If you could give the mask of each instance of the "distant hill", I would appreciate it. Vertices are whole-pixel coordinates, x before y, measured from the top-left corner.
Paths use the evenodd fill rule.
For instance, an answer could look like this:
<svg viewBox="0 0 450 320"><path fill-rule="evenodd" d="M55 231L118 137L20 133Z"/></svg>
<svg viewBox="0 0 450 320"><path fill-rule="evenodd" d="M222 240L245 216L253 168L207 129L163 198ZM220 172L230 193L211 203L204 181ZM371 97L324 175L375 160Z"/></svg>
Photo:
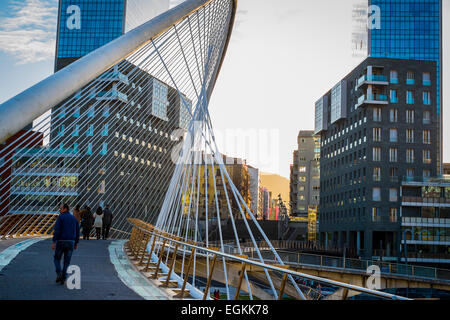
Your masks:
<svg viewBox="0 0 450 320"><path fill-rule="evenodd" d="M270 191L272 191L273 196L274 200L278 198L278 194L281 194L283 201L286 201L286 205L289 211L290 193L290 180L284 177L274 174L267 173L261 172L261 182L262 186L266 187Z"/></svg>

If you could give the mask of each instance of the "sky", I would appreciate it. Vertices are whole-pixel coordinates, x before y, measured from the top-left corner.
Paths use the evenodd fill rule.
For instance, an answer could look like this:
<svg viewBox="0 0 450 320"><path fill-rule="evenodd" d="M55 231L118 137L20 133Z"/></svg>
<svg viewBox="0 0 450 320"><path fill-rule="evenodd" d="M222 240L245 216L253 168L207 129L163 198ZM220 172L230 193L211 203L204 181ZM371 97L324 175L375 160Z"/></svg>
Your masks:
<svg viewBox="0 0 450 320"><path fill-rule="evenodd" d="M211 115L221 151L230 156L245 158L249 164L262 170L288 177L293 153L297 146L297 137L300 130L314 130L314 105L317 100L362 61L362 57L353 57L351 48L352 32L352 6L362 0L289 0L268 1L254 0L239 0L237 18L230 45L210 105ZM58 0L0 0L0 11L0 104L53 73ZM450 90L445 90L450 82L450 64L445 63L450 60L450 36L445 30L450 30L450 0L444 0L444 146L444 161L450 162L450 148L445 147L450 135L450 112L445 112L450 106ZM242 137L254 137L246 141L251 147L246 147ZM171 0L171 6L182 1ZM251 152L255 144L257 151Z"/></svg>

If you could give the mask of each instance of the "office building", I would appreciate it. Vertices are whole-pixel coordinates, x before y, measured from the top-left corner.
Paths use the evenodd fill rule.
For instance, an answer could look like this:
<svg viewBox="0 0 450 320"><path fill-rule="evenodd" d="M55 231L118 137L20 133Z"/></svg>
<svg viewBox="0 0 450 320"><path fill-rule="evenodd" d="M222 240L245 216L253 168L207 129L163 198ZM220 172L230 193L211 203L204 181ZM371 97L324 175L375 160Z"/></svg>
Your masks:
<svg viewBox="0 0 450 320"><path fill-rule="evenodd" d="M433 77L424 81L432 81L436 86L436 99L434 105L438 119L439 130L437 138L433 143L437 145L437 159L436 163L439 173L442 173L443 147L443 103L443 90L442 32L442 0L368 0L369 6L377 6L380 10L380 23L379 28L374 25L369 28L368 33L368 57L389 58L408 60L421 60L434 61L436 64L436 72ZM377 22L375 18L374 24ZM414 79L418 81L421 79Z"/></svg>
<svg viewBox="0 0 450 320"><path fill-rule="evenodd" d="M402 177L426 177L437 176L437 143L439 132L439 117L436 106L437 100L437 85L436 80L437 66L435 61L406 60L381 58L367 58L321 98L316 103L315 133L321 135L320 180L320 238L323 243L341 247L345 246L357 250L361 256L368 258L376 257L383 253L389 256L398 256L400 238L400 189Z"/></svg>
<svg viewBox="0 0 450 320"><path fill-rule="evenodd" d="M82 57L108 43L147 21L169 9L169 0L59 0L58 22L56 48L55 71L56 72Z"/></svg>
<svg viewBox="0 0 450 320"><path fill-rule="evenodd" d="M294 151L293 164L291 167L290 188L290 195L291 215L297 217L307 217L310 211L316 211L320 201L320 136L314 134L314 131L300 131L298 138L298 150Z"/></svg>

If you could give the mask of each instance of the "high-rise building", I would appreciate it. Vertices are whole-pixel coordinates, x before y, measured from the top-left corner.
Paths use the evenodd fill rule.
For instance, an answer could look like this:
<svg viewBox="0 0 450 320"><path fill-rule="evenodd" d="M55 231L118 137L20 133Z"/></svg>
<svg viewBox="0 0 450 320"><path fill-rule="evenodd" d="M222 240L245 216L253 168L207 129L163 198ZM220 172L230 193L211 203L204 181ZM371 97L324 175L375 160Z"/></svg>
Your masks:
<svg viewBox="0 0 450 320"><path fill-rule="evenodd" d="M439 127L439 133L436 140L432 143L436 144L437 159L436 164L438 168L438 173L442 172L443 150L443 119L442 114L443 110L442 73L443 68L442 61L442 0L368 0L369 6L376 6L379 8L380 22L379 26L370 26L368 33L368 57L374 57L413 60L422 60L435 61L437 70L434 78L430 79L424 79L424 81L431 81L436 84L437 93L434 105L438 119ZM413 81L421 81L421 79L410 79Z"/></svg>
<svg viewBox="0 0 450 320"><path fill-rule="evenodd" d="M320 136L314 134L314 131L300 131L298 138L298 150L294 151L293 164L291 167L290 188L290 195L291 215L299 217L307 217L311 208L317 210L320 200Z"/></svg>
<svg viewBox="0 0 450 320"><path fill-rule="evenodd" d="M52 109L52 122L50 138L50 148L63 156L65 150L69 150L79 158L77 177L77 197L79 205L88 205L92 207L110 205L115 215L113 228L123 231L128 227L126 219L131 216L152 222L160 210L175 166L171 158L172 151L180 141L175 135L175 130L186 129L191 119L177 90L126 60L87 85L93 88L85 95L82 90L70 98L84 102L69 109L63 104ZM104 45L169 8L169 0L60 0L56 55L55 60L55 72ZM184 96L185 103L192 107L192 102ZM132 189L134 197L128 196Z"/></svg>
<svg viewBox="0 0 450 320"><path fill-rule="evenodd" d="M145 22L169 9L169 0L59 0L59 10L56 49L55 72L60 70L80 58L117 38Z"/></svg>
<svg viewBox="0 0 450 320"><path fill-rule="evenodd" d="M367 258L382 256L400 257L398 249L401 237L400 216L400 189L403 178L426 177L437 176L437 143L440 121L437 112L437 63L433 61L408 60L381 58L367 58L321 98L316 102L316 126L315 133L321 135L320 180L320 231L321 242L354 249Z"/></svg>

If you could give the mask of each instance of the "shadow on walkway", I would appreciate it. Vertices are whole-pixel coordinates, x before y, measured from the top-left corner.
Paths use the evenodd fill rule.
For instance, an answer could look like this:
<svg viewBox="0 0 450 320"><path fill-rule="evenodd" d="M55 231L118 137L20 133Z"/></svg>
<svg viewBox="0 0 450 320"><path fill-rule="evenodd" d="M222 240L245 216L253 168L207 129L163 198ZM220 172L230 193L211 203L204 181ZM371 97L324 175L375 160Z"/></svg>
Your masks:
<svg viewBox="0 0 450 320"><path fill-rule="evenodd" d="M55 283L56 275L53 262L53 252L51 248L51 240L47 239L32 245L21 253L0 271L0 300L143 300L140 296L126 286L119 278L113 264L111 263L108 248L112 241L80 240L79 249L74 251L71 264L79 266L81 270L81 290L70 290L66 287Z"/></svg>

